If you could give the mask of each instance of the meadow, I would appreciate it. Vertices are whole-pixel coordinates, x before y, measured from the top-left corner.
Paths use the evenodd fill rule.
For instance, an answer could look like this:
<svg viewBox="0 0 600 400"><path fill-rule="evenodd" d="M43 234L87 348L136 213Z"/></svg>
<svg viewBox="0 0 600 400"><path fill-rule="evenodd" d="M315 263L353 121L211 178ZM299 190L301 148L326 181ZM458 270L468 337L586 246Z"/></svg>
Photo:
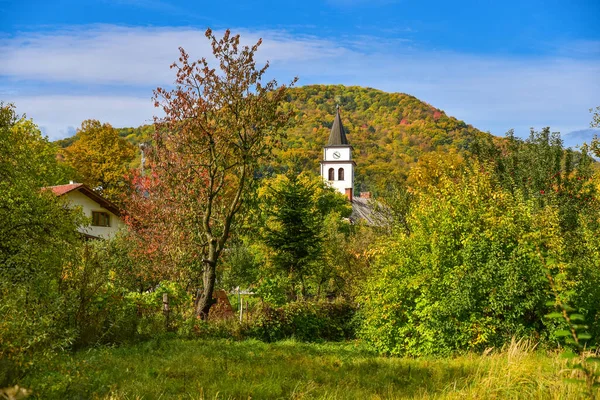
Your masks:
<svg viewBox="0 0 600 400"><path fill-rule="evenodd" d="M20 384L32 390L32 398L49 399L83 398L106 399L153 399L164 398L208 399L379 399L430 398L440 399L469 398L551 399L586 398L583 386L564 381L566 362L558 353L538 349L529 341L515 341L501 349L489 349L483 354L468 353L448 358L403 358L378 356L358 341L335 343L310 344L287 340L269 344L255 340L235 341L222 339L186 340L170 338L154 340L132 346L95 348L69 354L65 353L49 361L40 363Z"/></svg>

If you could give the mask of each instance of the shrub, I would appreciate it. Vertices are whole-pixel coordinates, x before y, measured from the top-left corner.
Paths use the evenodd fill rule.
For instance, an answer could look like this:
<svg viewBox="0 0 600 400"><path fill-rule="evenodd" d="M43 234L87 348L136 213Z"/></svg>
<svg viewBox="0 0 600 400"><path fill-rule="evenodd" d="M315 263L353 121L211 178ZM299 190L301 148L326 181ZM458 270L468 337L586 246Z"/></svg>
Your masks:
<svg viewBox="0 0 600 400"><path fill-rule="evenodd" d="M245 336L254 338L269 342L290 338L309 342L326 340L327 341L338 341L354 337L353 318L355 309L352 305L342 300L331 302L322 301L316 302L299 301L290 303L278 308L274 308L265 303L255 311L251 321L247 326Z"/></svg>
<svg viewBox="0 0 600 400"><path fill-rule="evenodd" d="M543 317L547 312L548 284L537 250L541 248L559 258L565 250L560 232L558 213L551 207L536 211L531 203L523 200L519 195L502 191L484 167L455 177L442 176L438 185L420 197L413 207L409 219L411 234L399 233L386 245L361 299L363 323L359 334L382 353L419 355L451 353L456 350L482 350L488 347L501 346L514 337L546 335Z"/></svg>
<svg viewBox="0 0 600 400"><path fill-rule="evenodd" d="M114 344L129 343L159 335L165 332L178 330L186 316L186 312L191 313L192 305L191 296L176 282L163 281L149 289L132 291L127 286L131 278L124 276L124 261L114 247L121 245L118 238L108 241L95 241L86 243L78 257L70 264L63 282L64 291L70 299L74 309L72 313L71 322L77 333L76 347L83 347L98 344ZM163 297L164 293L168 294L169 310L169 319L168 324L163 311Z"/></svg>

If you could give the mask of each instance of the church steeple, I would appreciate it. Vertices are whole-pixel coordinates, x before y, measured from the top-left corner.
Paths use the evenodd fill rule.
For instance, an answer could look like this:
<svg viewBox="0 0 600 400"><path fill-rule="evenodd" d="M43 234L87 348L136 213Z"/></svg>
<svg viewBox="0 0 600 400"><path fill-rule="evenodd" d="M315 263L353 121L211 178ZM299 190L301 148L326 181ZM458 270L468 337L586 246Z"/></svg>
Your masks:
<svg viewBox="0 0 600 400"><path fill-rule="evenodd" d="M341 120L339 106L337 106L336 115L331 130L328 142L324 149L324 157L321 163L321 175L326 182L341 193L347 196L349 201L353 202L354 176L354 168L356 164L352 159L352 148L347 139Z"/></svg>
<svg viewBox="0 0 600 400"><path fill-rule="evenodd" d="M330 133L329 140L327 145L330 146L349 145L340 116L340 108L337 104L336 111L336 116Z"/></svg>

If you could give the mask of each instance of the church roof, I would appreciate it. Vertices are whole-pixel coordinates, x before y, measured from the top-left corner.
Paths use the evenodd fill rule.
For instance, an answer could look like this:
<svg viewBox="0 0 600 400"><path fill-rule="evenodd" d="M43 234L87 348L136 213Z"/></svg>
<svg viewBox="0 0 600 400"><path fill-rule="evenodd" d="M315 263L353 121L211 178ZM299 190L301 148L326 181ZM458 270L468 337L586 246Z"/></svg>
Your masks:
<svg viewBox="0 0 600 400"><path fill-rule="evenodd" d="M350 219L354 224L362 220L369 226L382 227L388 227L391 223L391 216L389 210L384 206L378 202L369 198L357 197L353 197L352 204L352 212Z"/></svg>
<svg viewBox="0 0 600 400"><path fill-rule="evenodd" d="M331 132L329 137L328 146L332 146L349 145L341 120L339 106L337 106L337 110L335 119L332 127Z"/></svg>

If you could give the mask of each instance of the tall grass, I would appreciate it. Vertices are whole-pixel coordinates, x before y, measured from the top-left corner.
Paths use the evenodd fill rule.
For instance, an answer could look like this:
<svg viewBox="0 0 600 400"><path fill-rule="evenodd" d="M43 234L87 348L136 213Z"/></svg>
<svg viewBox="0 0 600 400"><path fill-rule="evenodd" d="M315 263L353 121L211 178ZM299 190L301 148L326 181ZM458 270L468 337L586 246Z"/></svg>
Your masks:
<svg viewBox="0 0 600 400"><path fill-rule="evenodd" d="M420 359L379 357L357 342L309 344L286 341L269 344L252 340L237 342L225 340L204 340L188 341L173 339L153 341L130 347L94 349L60 357L39 366L19 384L31 389L35 398L157 399L162 398L211 399L390 399L413 398L440 399L485 399L489 398L530 399L585 399L583 386L565 383L560 372L565 368L565 361L555 354L538 350L531 342L515 340L503 349L490 349L482 355L468 354L451 358L426 358Z"/></svg>

